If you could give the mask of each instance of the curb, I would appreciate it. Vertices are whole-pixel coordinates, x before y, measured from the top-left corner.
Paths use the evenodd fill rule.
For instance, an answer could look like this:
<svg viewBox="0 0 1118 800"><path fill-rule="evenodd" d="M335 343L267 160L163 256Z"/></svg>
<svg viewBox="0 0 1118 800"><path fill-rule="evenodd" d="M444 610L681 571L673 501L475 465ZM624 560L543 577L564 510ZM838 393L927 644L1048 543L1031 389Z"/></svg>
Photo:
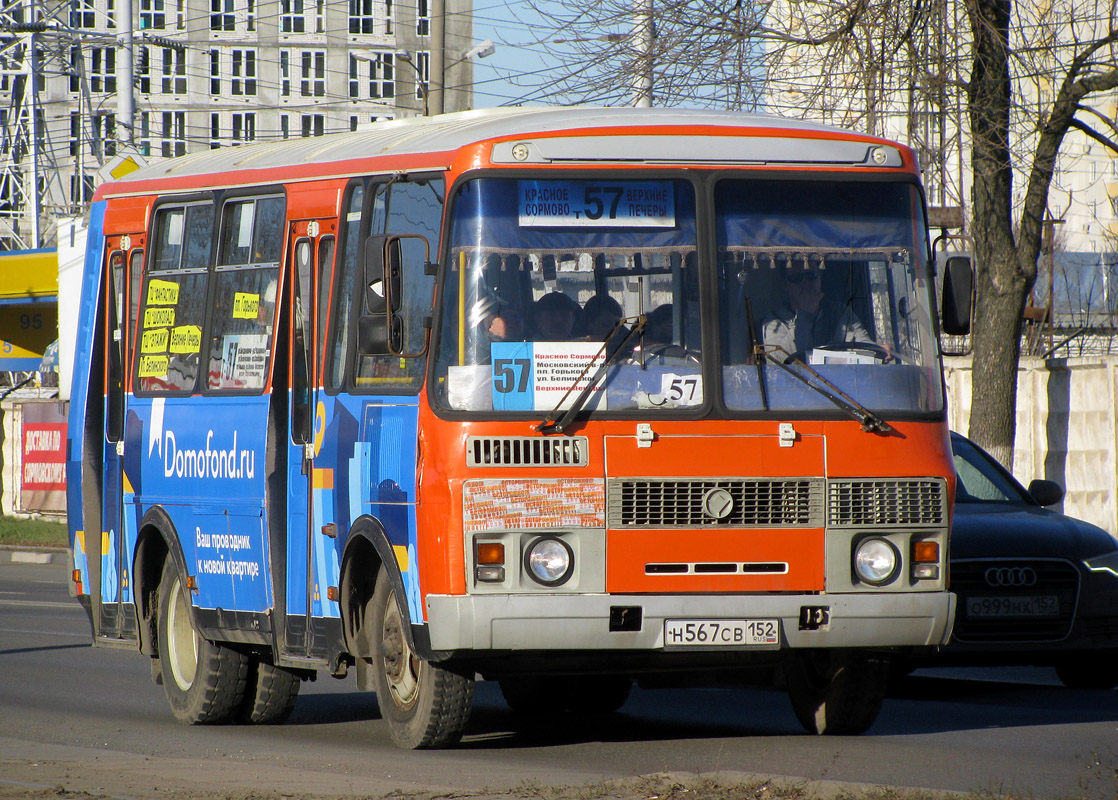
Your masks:
<svg viewBox="0 0 1118 800"><path fill-rule="evenodd" d="M39 565L66 564L68 559L68 551L56 548L44 548L13 546L0 546L0 563L15 563Z"/></svg>

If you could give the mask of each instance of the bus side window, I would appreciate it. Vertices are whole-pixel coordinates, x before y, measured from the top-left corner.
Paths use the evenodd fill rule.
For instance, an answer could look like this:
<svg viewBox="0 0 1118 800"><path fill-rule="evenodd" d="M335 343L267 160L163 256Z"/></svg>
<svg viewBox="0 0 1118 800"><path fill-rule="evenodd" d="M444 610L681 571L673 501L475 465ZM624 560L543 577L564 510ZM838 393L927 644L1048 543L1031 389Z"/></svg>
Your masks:
<svg viewBox="0 0 1118 800"><path fill-rule="evenodd" d="M263 391L269 371L278 298L279 260L283 245L284 196L271 195L266 197L238 198L225 203L222 210L218 267L213 274L214 288L209 330L209 353L206 386L208 391L258 393Z"/></svg>
<svg viewBox="0 0 1118 800"><path fill-rule="evenodd" d="M399 296L393 296L393 310L398 316L394 336L398 353L423 351L426 333L425 320L430 314L435 279L425 272L427 258L434 258L439 245L443 207L443 179L439 177L392 183L383 231L372 228L368 234L401 234L409 236L398 241L402 260L400 280L392 285L399 288ZM425 358L402 358L389 352L383 307L373 308L366 300L366 292L361 292L359 308L364 312L358 322L358 352L355 360L354 381L356 388L375 391L379 389L418 391L425 369ZM380 244L376 239L369 244Z"/></svg>
<svg viewBox="0 0 1118 800"><path fill-rule="evenodd" d="M151 231L150 261L140 277L141 254L134 254L131 262L132 308L136 321L135 390L141 394L188 394L194 390L198 374L209 267L214 238L212 201L160 205L155 209Z"/></svg>
<svg viewBox="0 0 1118 800"><path fill-rule="evenodd" d="M124 419L124 380L123 373L125 329L126 322L124 316L125 307L124 252L117 250L110 254L108 275L110 282L110 290L108 300L108 324L109 336L106 343L108 350L106 362L108 407L106 437L109 442L119 441L123 435Z"/></svg>

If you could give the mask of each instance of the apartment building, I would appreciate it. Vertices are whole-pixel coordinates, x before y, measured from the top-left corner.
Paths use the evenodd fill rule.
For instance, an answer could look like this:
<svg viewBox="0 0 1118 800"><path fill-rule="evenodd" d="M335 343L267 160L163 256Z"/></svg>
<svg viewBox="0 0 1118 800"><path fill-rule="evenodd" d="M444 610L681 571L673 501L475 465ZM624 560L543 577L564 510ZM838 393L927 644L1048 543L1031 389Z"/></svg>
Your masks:
<svg viewBox="0 0 1118 800"><path fill-rule="evenodd" d="M336 132L425 111L432 60L432 0L73 0L53 4L27 0L0 11L0 164L0 251L53 246L55 219L81 214L98 184L127 158L149 162L214 148ZM472 107L472 0L443 0L443 108L448 112ZM120 113L130 71L134 99L131 130ZM127 69L125 8L132 6L132 67Z"/></svg>

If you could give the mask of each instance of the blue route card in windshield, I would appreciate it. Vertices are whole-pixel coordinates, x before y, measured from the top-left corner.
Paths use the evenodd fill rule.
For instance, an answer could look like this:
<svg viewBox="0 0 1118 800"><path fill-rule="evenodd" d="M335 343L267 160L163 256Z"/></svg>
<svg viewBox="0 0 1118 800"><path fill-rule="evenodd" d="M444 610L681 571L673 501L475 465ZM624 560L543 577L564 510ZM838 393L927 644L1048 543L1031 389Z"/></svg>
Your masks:
<svg viewBox="0 0 1118 800"><path fill-rule="evenodd" d="M491 360L493 409L513 411L549 411L558 407L567 408L594 376L598 366L604 359L601 343L564 341L560 342L515 342L493 343ZM605 395L603 382L599 382L584 408L605 409Z"/></svg>

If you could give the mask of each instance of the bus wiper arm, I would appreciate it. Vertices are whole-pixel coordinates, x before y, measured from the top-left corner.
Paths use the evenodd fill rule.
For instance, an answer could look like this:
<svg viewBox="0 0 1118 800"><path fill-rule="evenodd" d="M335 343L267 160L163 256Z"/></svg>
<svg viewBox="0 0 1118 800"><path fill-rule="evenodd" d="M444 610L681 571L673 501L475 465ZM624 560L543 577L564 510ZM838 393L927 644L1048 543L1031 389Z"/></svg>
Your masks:
<svg viewBox="0 0 1118 800"><path fill-rule="evenodd" d="M863 431L885 434L895 434L896 430L884 420L852 398L813 368L778 345L757 345L754 349L755 358L767 359L824 397L859 421ZM787 363L788 360L816 379L817 383ZM772 358L769 354L776 352L783 353L787 360Z"/></svg>
<svg viewBox="0 0 1118 800"><path fill-rule="evenodd" d="M633 318L624 318L618 321L605 339L601 348L578 375L550 413L536 426L536 430L542 434L561 433L570 425L576 415L585 405L595 387L604 375L607 369L614 364L620 354L627 351L628 344L643 331L647 320L646 314ZM598 367L594 374L570 406L560 415L560 408L597 360L607 348L618 329L627 322L633 323L627 334L607 356Z"/></svg>

